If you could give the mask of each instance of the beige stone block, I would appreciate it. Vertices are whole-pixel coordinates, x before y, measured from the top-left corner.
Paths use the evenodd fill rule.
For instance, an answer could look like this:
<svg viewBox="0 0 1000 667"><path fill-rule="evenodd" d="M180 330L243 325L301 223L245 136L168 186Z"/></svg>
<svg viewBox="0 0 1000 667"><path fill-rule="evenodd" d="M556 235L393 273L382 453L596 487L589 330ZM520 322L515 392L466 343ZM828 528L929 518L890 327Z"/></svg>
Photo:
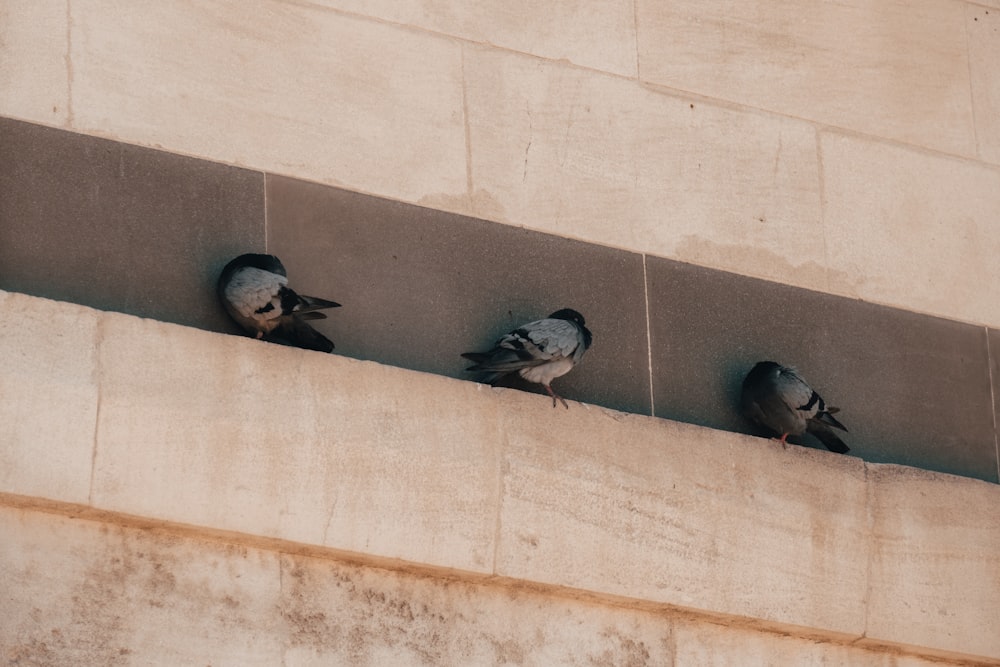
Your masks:
<svg viewBox="0 0 1000 667"><path fill-rule="evenodd" d="M3 426L0 436L0 491L85 504L88 500L99 396L96 368L98 311L76 306L68 307L53 301L0 291L0 346L3 350L3 363L0 372L0 416Z"/></svg>
<svg viewBox="0 0 1000 667"><path fill-rule="evenodd" d="M885 640L975 656L1000 658L1000 486L906 467L874 465L871 477L873 486L874 546L866 637L873 640Z"/></svg>
<svg viewBox="0 0 1000 667"><path fill-rule="evenodd" d="M1000 0L996 0L993 9L974 4L966 5L972 96L975 115L976 131L980 158L1000 165L1000 66Z"/></svg>
<svg viewBox="0 0 1000 667"><path fill-rule="evenodd" d="M333 423L337 467L330 485L333 495L324 541L326 546L482 573L492 571L495 548L495 523L499 508L499 471L501 434L497 425L496 406L481 385L386 366L337 359L327 374L329 384L321 395L331 401L341 416Z"/></svg>
<svg viewBox="0 0 1000 667"><path fill-rule="evenodd" d="M507 442L497 566L497 574L713 613L754 618L789 628L815 628L830 636L858 637L863 633L868 554L864 467L861 460L798 447L783 448L776 442L650 418L576 405L541 421L511 398L502 413Z"/></svg>
<svg viewBox="0 0 1000 667"><path fill-rule="evenodd" d="M0 662L6 665L272 665L281 664L281 635L275 632L275 610L279 602L279 563L277 555L233 545L216 544L53 515L0 507L0 588L4 602L4 622L0 623Z"/></svg>
<svg viewBox="0 0 1000 667"><path fill-rule="evenodd" d="M645 89L635 82L566 67L510 53L469 48L466 59L474 199L472 214L558 234L818 289L826 286L820 215L819 183L815 131L805 123L752 112L741 112Z"/></svg>
<svg viewBox="0 0 1000 667"><path fill-rule="evenodd" d="M512 3L498 0L470 3L457 2L445 3L429 0L313 0L317 3L381 19L443 33L473 41L532 54L546 59L563 60L579 65L635 78L637 69L634 5L632 0L616 0L597 2L589 0L563 0L539 3Z"/></svg>
<svg viewBox="0 0 1000 667"><path fill-rule="evenodd" d="M141 529L10 508L0 508L0 578L6 622L0 624L0 660L10 665L267 665L304 666L428 664L443 665L708 665L750 667L757 665L924 667L944 664L912 655L731 626L661 610L648 611L578 599L549 590L492 582L449 580L214 541L183 532Z"/></svg>
<svg viewBox="0 0 1000 667"><path fill-rule="evenodd" d="M714 667L773 667L779 665L808 667L945 667L940 660L885 650L884 646L874 650L857 646L814 641L784 634L763 632L708 622L676 622L670 635L675 646L673 665L710 665Z"/></svg>
<svg viewBox="0 0 1000 667"><path fill-rule="evenodd" d="M974 163L830 132L821 135L825 201L824 219L830 266L830 288L834 292L944 317L996 326L1000 325L1000 231L1000 170Z"/></svg>
<svg viewBox="0 0 1000 667"><path fill-rule="evenodd" d="M491 570L498 497L498 433L492 405L473 384L420 373L109 313L105 317L101 347L102 397L92 503L99 508L441 566L483 572Z"/></svg>
<svg viewBox="0 0 1000 667"><path fill-rule="evenodd" d="M288 624L289 647L283 664L289 667L324 667L332 665L514 665L545 667L560 665L671 665L671 648L667 640L672 620L657 614L620 607L600 605L525 589L434 579L295 556L282 557L283 598L281 612Z"/></svg>
<svg viewBox="0 0 1000 667"><path fill-rule="evenodd" d="M682 0L668 3L638 0L639 69L642 80L962 155L976 155L970 96L964 4L959 2L859 0L802 5L794 0L753 0L737 3L720 0Z"/></svg>
<svg viewBox="0 0 1000 667"><path fill-rule="evenodd" d="M69 116L69 79L68 54L69 36L66 2L53 0L4 0L0 5L0 115L55 125L67 124Z"/></svg>
<svg viewBox="0 0 1000 667"><path fill-rule="evenodd" d="M270 0L216 0L211 2L121 3L75 0L71 4L74 32L73 48L75 129L184 153L409 200L431 193L465 194L467 187L460 45L448 39L352 17L308 5Z"/></svg>

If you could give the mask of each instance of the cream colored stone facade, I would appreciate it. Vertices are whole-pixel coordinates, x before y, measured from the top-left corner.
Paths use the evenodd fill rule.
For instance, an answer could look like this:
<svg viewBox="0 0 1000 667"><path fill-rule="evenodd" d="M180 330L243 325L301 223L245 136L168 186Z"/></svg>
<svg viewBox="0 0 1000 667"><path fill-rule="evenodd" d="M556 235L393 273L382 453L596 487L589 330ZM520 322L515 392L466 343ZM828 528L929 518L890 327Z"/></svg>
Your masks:
<svg viewBox="0 0 1000 667"><path fill-rule="evenodd" d="M630 0L512 9L506 3L354 2L293 2L282 0L144 3L4 0L1 6L0 114L356 190L968 322L1000 326L1000 290L995 261L1000 201L1000 74L997 63L1000 9L987 3L936 0L902 3L861 0L804 7L792 2L684 2ZM885 239L922 241L936 227L948 253L934 257L935 272L955 279L912 285L913 262L890 251ZM974 233L982 255L970 263L952 248Z"/></svg>
<svg viewBox="0 0 1000 667"><path fill-rule="evenodd" d="M0 456L4 534L0 563L8 613L0 638L9 664L102 664L116 650L131 664L467 664L908 664L994 662L1000 653L996 623L1000 584L1000 486L853 458L575 403L569 411L550 409L548 398L338 357L308 352L11 293L0 293L0 335L11 364L0 377L6 433Z"/></svg>
<svg viewBox="0 0 1000 667"><path fill-rule="evenodd" d="M886 466L581 404L550 411L543 398L343 358L318 355L10 293L0 293L0 411L0 660L4 664L321 665L332 664L863 665L1000 664L1000 486L890 465ZM100 0L0 0L0 115L343 187L352 190L992 327L1000 319L1000 3L935 0L820 3L621 0L540 4L254 0L119 2Z"/></svg>

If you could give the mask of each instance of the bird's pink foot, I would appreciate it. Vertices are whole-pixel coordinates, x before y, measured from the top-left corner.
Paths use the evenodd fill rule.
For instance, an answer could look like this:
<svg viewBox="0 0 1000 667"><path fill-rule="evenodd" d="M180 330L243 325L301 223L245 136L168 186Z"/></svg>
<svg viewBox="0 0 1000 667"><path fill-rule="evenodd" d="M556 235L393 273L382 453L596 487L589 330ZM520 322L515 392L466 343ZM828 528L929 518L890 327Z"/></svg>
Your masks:
<svg viewBox="0 0 1000 667"><path fill-rule="evenodd" d="M552 389L549 385L542 385L546 390L553 400L553 408L555 408L557 399L562 402L562 403L567 410L569 407L567 402L562 397L557 395Z"/></svg>

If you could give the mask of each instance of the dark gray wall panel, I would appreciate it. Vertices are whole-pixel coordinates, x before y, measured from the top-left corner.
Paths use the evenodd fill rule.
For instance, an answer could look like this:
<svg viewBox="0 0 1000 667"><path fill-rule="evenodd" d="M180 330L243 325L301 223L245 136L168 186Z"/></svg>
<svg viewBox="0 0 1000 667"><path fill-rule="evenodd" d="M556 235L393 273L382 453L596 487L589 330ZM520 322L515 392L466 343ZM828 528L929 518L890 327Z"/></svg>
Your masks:
<svg viewBox="0 0 1000 667"><path fill-rule="evenodd" d="M870 461L899 463L997 481L996 458L985 328L946 320L651 257L648 261L655 415L727 430L755 432L738 414L739 387L744 376L757 360L771 360L795 367L827 402L842 409L838 417L851 431L843 437L854 454ZM822 448L810 435L797 441Z"/></svg>
<svg viewBox="0 0 1000 667"><path fill-rule="evenodd" d="M333 339L339 354L468 379L460 352L487 349L498 336L529 320L541 318L565 306L581 311L596 340L578 368L553 383L554 390L567 398L634 412L650 413L642 259L640 255L271 175L267 179L268 248L284 261L294 285L344 304L316 327Z"/></svg>
<svg viewBox="0 0 1000 667"><path fill-rule="evenodd" d="M211 287L228 256L244 249L264 250L263 174L211 162L0 118L0 288L183 324L224 331L236 331L218 307Z"/></svg>
<svg viewBox="0 0 1000 667"><path fill-rule="evenodd" d="M641 255L304 182L0 118L0 288L230 333L238 332L216 301L213 285L224 263L239 253L270 251L285 261L294 288L344 303L316 326L335 341L338 354L467 379L461 352L486 349L502 332L566 306L582 311L596 340L580 366L553 385L566 398L723 429L754 433L737 412L739 382L756 360L771 359L797 367L830 404L840 406L852 453L869 461L897 463L999 481L995 424L1000 414L1000 332L988 329L647 256L651 351L647 347L643 259ZM541 392L536 386L510 381L513 386ZM808 435L799 442L822 447ZM653 368L651 405L649 363Z"/></svg>

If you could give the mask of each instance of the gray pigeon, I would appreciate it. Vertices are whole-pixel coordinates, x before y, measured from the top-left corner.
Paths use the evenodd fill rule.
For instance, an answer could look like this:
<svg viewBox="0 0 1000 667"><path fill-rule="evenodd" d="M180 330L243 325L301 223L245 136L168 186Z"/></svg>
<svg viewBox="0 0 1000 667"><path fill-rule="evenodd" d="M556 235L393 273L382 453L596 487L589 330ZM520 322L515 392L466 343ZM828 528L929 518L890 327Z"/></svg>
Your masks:
<svg viewBox="0 0 1000 667"><path fill-rule="evenodd" d="M218 296L230 316L250 335L270 342L329 353L335 348L333 343L306 323L306 320L326 319L326 315L318 310L339 307L339 303L319 298L299 295L288 286L287 272L277 256L263 254L244 254L230 261L223 270L217 284Z"/></svg>
<svg viewBox="0 0 1000 667"><path fill-rule="evenodd" d="M585 326L584 317L577 311L570 309L561 309L551 314L548 318L527 323L500 338L493 349L485 353L465 353L460 356L476 363L465 370L483 373L482 381L492 384L504 375L516 372L527 381L542 385L552 398L554 408L558 399L568 409L566 401L552 390L550 384L556 378L566 374L579 362L592 343L592 334Z"/></svg>
<svg viewBox="0 0 1000 667"><path fill-rule="evenodd" d="M779 434L784 446L789 435L800 435L807 431L815 436L831 451L838 453L847 453L850 448L833 432L832 427L847 432L847 428L831 415L839 410L833 407L827 408L823 399L793 369L771 361L763 361L756 364L743 381L741 400L741 408L745 417Z"/></svg>

